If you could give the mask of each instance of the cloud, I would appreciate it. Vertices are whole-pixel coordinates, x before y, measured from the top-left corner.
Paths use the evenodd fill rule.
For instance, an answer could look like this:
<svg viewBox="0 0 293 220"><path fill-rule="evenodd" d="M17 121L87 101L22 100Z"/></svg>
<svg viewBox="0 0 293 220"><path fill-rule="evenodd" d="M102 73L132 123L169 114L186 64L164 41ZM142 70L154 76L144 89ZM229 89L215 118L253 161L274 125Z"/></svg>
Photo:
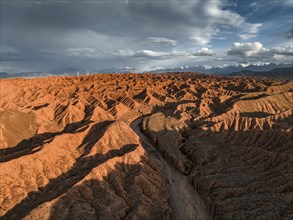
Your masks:
<svg viewBox="0 0 293 220"><path fill-rule="evenodd" d="M145 42L152 43L162 45L170 45L175 46L177 43L177 41L167 38L161 37L148 37L147 41Z"/></svg>
<svg viewBox="0 0 293 220"><path fill-rule="evenodd" d="M124 57L134 56L136 54L135 51L131 50L120 50L112 53L115 55L116 55Z"/></svg>
<svg viewBox="0 0 293 220"><path fill-rule="evenodd" d="M284 48L276 48L271 50L271 53L279 55L282 55L293 56L293 45L288 45Z"/></svg>
<svg viewBox="0 0 293 220"><path fill-rule="evenodd" d="M68 51L68 55L71 56L80 56L95 57L97 54L96 50L92 48L69 48Z"/></svg>
<svg viewBox="0 0 293 220"><path fill-rule="evenodd" d="M212 56L215 54L213 50L211 50L208 48L203 48L194 52L186 51L176 51L178 50L167 51L163 52L163 51L143 50L134 51L132 50L121 50L113 52L113 54L124 57L132 57L141 58L160 59L179 58L193 58L201 56Z"/></svg>
<svg viewBox="0 0 293 220"><path fill-rule="evenodd" d="M251 43L235 43L233 44L231 49L228 50L227 54L234 57L235 58L234 60L241 63L270 63L274 62L279 63L292 63L293 53L293 47L292 45L288 45L282 48L276 48L268 49L263 46L260 42L253 42Z"/></svg>
<svg viewBox="0 0 293 220"><path fill-rule="evenodd" d="M143 50L133 50L129 49L113 51L104 51L100 52L92 48L70 48L66 50L66 52L68 56L86 57L93 58L97 58L105 56L109 56L113 55L117 57L126 58L142 58L157 59L178 58L190 57L201 56L213 56L214 52L211 50L207 48L203 48L195 52L183 51L172 50L170 51L156 51L147 49Z"/></svg>
<svg viewBox="0 0 293 220"><path fill-rule="evenodd" d="M285 3L285 6L293 7L293 0L286 0L282 1L283 3L284 5ZM279 2L278 1L278 3L279 3Z"/></svg>
<svg viewBox="0 0 293 220"><path fill-rule="evenodd" d="M250 39L255 37L258 35L254 34L239 34L239 37L244 40Z"/></svg>
<svg viewBox="0 0 293 220"><path fill-rule="evenodd" d="M252 3L248 6L255 7L259 5L258 2L254 2Z"/></svg>
<svg viewBox="0 0 293 220"><path fill-rule="evenodd" d="M259 29L261 28L262 24L258 23L254 24L250 24L244 23L241 25L243 25L243 29L247 30L246 31L239 34L238 35L240 38L245 40L257 37L258 35Z"/></svg>
<svg viewBox="0 0 293 220"><path fill-rule="evenodd" d="M192 32L190 38L192 40L197 44L201 45L205 45L209 43L213 37L220 33L224 29L235 28L234 32L238 33L239 38L244 37L247 39L257 36L259 31L262 24L260 23L248 23L244 17L230 10L224 10L223 8L225 5L220 1L216 0L216 1L211 0L206 2L206 4L203 8L204 12L202 15L202 20L197 20L196 23L201 22L203 25L194 26L191 28Z"/></svg>
<svg viewBox="0 0 293 220"><path fill-rule="evenodd" d="M143 56L153 58L163 58L171 55L172 54L167 52L163 52L148 50L141 50L143 51L138 51L136 54L136 55L141 56Z"/></svg>
<svg viewBox="0 0 293 220"><path fill-rule="evenodd" d="M260 24L255 24L247 22L245 18L237 13L225 8L228 2L221 0L208 0L204 1L200 0L188 1L184 1L183 5L181 1L145 1L129 0L127 3L123 1L115 1L115 4L107 4L88 2L78 4L70 5L71 15L64 21L62 19L61 24L54 22L54 27L64 26L67 22L70 24L64 28L71 28L88 29L110 34L119 34L123 30L123 35L144 36L151 36L157 32L168 39L176 40L190 39L196 44L208 44L214 35L223 27L231 27L235 28L244 33L257 34ZM65 15L62 13L62 8L67 7L59 4L59 8L54 12L54 16L60 17ZM164 37L153 37L152 42L162 42L174 44L174 41L164 41ZM115 19L108 19L111 14L115 15Z"/></svg>
<svg viewBox="0 0 293 220"><path fill-rule="evenodd" d="M267 50L267 49L264 48L262 44L258 42L248 43L239 43L237 42L233 44L231 49L228 51L228 55L234 55L244 57L249 57L256 54L261 53Z"/></svg>
<svg viewBox="0 0 293 220"><path fill-rule="evenodd" d="M166 52L149 50L136 50L138 51L130 50L119 50L112 53L118 56L125 57L145 58L158 59L164 59L172 56L176 56L177 52L177 51Z"/></svg>
<svg viewBox="0 0 293 220"><path fill-rule="evenodd" d="M208 48L203 48L199 50L196 52L192 54L195 56L213 56L215 54L213 50L211 50Z"/></svg>
<svg viewBox="0 0 293 220"><path fill-rule="evenodd" d="M257 20L247 19L241 1L237 1L238 5L236 9L233 2L226 0L195 0L183 2L179 0L159 1L130 0L126 1L79 1L73 0L59 1L41 0L39 4L32 1L1 1L1 61L7 66L24 67L28 70L47 70L58 69L72 65L89 69L118 68L122 66L142 66L146 64L141 61L153 63L148 65L164 66L176 64L183 65L192 65L196 62L209 62L215 58L220 58L221 54L217 51L217 56L207 45L217 46L225 50L225 57L228 43L233 42L239 38L247 40L259 36L259 32L263 31L261 18ZM14 48L14 51L2 50L3 47ZM281 50L276 56L285 56ZM263 4L272 4L269 2L264 0ZM221 45L216 43L221 39Z"/></svg>

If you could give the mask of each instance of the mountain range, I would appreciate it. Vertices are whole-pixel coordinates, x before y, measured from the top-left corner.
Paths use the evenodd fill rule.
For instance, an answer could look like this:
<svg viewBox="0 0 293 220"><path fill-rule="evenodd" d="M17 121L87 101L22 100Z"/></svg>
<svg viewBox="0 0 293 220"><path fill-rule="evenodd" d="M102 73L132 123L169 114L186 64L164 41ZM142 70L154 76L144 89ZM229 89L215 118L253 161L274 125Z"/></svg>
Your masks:
<svg viewBox="0 0 293 220"><path fill-rule="evenodd" d="M234 76L239 75L261 75L263 76L268 74L271 76L277 76L283 74L291 76L293 72L292 71L293 63L289 64L278 64L270 63L272 64L260 65L242 65L218 66L209 68L205 66L181 66L173 68L167 68L152 70L147 72L157 73L176 72L193 72L209 74L230 75ZM37 72L28 72L14 73L0 72L0 78L27 78L44 77L57 75L59 76L61 75L72 76L97 73L115 73L134 72L138 72L135 68L131 67L114 68L95 70L87 70L80 68L69 67L56 70L45 72L41 71Z"/></svg>
<svg viewBox="0 0 293 220"><path fill-rule="evenodd" d="M232 76L257 76L274 77L274 78L281 77L288 77L292 78L293 76L293 67L289 67L285 68L275 68L271 70L265 71L259 71L245 70L237 72L235 72L228 75Z"/></svg>
<svg viewBox="0 0 293 220"><path fill-rule="evenodd" d="M261 65L247 65L249 66L243 65L235 65L225 66L223 67L219 66L208 68L204 66L199 66L187 67L189 66L184 67L180 67L165 69L155 70L150 72L162 73L165 72L194 72L210 74L219 74L230 75L228 74L244 71L253 71L257 72L268 71L278 68L286 68L293 67L293 63L289 64L279 64L269 63L271 64Z"/></svg>

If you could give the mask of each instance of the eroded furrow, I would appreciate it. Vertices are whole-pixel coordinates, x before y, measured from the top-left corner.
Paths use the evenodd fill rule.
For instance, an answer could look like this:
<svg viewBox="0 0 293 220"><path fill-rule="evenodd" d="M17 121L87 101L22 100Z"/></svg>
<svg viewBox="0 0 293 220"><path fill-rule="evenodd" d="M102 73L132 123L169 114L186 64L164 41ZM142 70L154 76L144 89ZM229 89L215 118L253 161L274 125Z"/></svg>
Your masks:
<svg viewBox="0 0 293 220"><path fill-rule="evenodd" d="M153 146L146 136L140 131L140 124L144 118L137 118L131 125L131 127L141 139L142 145L148 153L151 159L155 162L166 182L169 193L171 206L173 212L172 216L174 220L179 220L183 219L190 220L203 220L212 219L212 218L205 204L195 189L190 183L187 176L185 176L170 165L157 150L155 146Z"/></svg>

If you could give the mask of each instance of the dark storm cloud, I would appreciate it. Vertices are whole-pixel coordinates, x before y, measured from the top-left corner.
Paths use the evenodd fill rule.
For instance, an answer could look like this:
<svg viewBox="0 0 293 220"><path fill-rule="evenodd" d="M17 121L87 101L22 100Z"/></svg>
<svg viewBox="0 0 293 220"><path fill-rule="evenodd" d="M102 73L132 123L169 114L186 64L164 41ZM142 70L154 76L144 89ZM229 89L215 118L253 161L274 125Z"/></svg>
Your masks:
<svg viewBox="0 0 293 220"><path fill-rule="evenodd" d="M25 66L36 70L40 67L44 70L56 69L64 67L78 67L85 66L94 69L129 66L150 68L163 62L176 65L185 59L191 62L197 61L201 57L214 57L214 50L207 44L213 44L213 40L224 28L227 32L232 28L234 32L232 37L239 37L246 40L257 36L262 25L258 22L247 22L245 17L229 9L225 8L228 1L224 0L164 1L127 0L105 1L43 1L1 1L1 66L9 68ZM125 56L132 53L136 55Z"/></svg>
<svg viewBox="0 0 293 220"><path fill-rule="evenodd" d="M78 1L55 2L43 1L39 4L30 1L26 2L7 2L1 3L3 7L1 18L3 21L4 28L12 28L16 27L27 31L46 30L52 31L53 33L60 31L65 32L87 30L92 30L105 33L123 33L121 30L125 21L126 17L123 13L125 10L125 3L120 1L115 2L115 4L89 1L82 2ZM117 17L117 20L112 18Z"/></svg>
<svg viewBox="0 0 293 220"><path fill-rule="evenodd" d="M38 27L63 28L70 28L75 29L85 24L85 20L87 25L91 25L90 21L95 22L94 18L102 18L109 10L114 11L118 11L116 4L112 5L107 10L107 4L100 4L99 2L95 3L86 1L85 2L75 1L57 2L59 1L41 1L39 5L32 1L22 1L10 2L6 1L1 3L5 10L3 10L3 17L7 23L11 23L29 25L26 27Z"/></svg>

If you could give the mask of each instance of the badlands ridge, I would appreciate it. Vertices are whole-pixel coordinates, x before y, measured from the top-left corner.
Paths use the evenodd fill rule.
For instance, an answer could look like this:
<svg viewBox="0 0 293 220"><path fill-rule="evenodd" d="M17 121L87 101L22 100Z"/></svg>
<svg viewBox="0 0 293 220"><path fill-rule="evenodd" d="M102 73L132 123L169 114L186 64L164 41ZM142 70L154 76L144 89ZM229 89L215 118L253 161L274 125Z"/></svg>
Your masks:
<svg viewBox="0 0 293 220"><path fill-rule="evenodd" d="M0 81L0 112L1 116L0 151L0 219L187 219L293 219L293 182L293 130L293 82L289 80L280 81L271 79L247 77L226 77L188 73L173 73L171 74L100 74L76 77L54 77L30 79L5 79Z"/></svg>

